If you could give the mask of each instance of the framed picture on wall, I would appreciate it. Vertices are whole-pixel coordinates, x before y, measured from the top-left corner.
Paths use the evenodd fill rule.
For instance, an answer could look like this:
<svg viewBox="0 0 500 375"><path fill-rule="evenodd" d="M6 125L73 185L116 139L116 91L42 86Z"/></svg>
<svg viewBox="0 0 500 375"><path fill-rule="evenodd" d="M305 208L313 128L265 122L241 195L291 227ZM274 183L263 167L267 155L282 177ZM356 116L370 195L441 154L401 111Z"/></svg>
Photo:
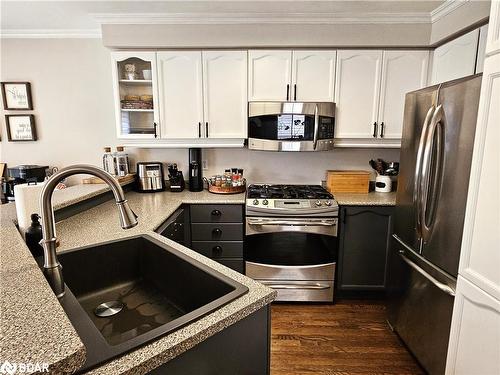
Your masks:
<svg viewBox="0 0 500 375"><path fill-rule="evenodd" d="M30 84L29 82L1 82L1 88L3 101L3 105L5 110L31 110L33 109Z"/></svg>
<svg viewBox="0 0 500 375"><path fill-rule="evenodd" d="M7 134L8 141L35 141L37 140L34 115L5 115L6 120Z"/></svg>

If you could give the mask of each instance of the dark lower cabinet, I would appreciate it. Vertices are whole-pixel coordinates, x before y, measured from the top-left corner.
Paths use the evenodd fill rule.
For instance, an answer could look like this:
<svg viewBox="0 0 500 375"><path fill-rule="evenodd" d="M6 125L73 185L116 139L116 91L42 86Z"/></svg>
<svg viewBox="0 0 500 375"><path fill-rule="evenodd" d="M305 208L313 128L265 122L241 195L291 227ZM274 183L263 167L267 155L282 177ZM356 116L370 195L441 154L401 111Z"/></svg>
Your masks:
<svg viewBox="0 0 500 375"><path fill-rule="evenodd" d="M244 227L243 222L243 206L239 204L194 204L190 206L191 230L191 248L196 251L220 263L241 273L244 273L243 248Z"/></svg>
<svg viewBox="0 0 500 375"><path fill-rule="evenodd" d="M395 207L375 206L342 206L340 212L339 264L337 270L337 288L341 291L384 291L386 286L386 274L389 240L392 230L392 217Z"/></svg>
<svg viewBox="0 0 500 375"><path fill-rule="evenodd" d="M268 375L270 368L270 304L243 319L202 342L170 361L153 370L149 374L188 375Z"/></svg>

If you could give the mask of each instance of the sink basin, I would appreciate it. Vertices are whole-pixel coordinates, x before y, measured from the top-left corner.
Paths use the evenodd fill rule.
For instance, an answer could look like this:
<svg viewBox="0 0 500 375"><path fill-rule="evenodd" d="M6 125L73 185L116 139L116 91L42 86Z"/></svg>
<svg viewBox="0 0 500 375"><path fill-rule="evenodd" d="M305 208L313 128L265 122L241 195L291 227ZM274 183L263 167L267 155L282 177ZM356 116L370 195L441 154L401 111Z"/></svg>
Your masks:
<svg viewBox="0 0 500 375"><path fill-rule="evenodd" d="M66 285L66 294L59 300L87 349L87 360L82 370L86 370L179 328L219 308L247 292L248 288L187 256L150 236L142 235L59 253L59 260L63 267L63 273Z"/></svg>

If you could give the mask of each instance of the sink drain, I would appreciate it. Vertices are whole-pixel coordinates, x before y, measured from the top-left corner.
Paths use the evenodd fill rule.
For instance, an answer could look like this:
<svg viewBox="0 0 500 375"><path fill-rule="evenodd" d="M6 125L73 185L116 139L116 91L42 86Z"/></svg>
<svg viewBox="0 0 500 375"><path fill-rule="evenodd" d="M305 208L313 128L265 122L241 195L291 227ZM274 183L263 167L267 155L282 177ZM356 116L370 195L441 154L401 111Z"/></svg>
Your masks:
<svg viewBox="0 0 500 375"><path fill-rule="evenodd" d="M123 309L124 305L124 304L119 301L108 301L97 306L94 311L95 315L99 317L109 317L114 315L118 313Z"/></svg>

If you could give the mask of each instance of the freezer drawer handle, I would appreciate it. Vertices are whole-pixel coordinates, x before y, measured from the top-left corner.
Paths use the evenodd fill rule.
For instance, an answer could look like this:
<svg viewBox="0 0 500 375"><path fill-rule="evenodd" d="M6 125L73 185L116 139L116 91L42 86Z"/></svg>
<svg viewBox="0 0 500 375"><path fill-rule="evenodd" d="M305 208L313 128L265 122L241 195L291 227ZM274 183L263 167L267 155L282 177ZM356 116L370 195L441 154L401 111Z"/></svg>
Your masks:
<svg viewBox="0 0 500 375"><path fill-rule="evenodd" d="M406 257L404 250L399 250L399 254L405 263L406 263L416 271L419 273L431 282L438 288L442 291L454 297L455 295L455 290L447 285L438 281L436 279L415 263Z"/></svg>
<svg viewBox="0 0 500 375"><path fill-rule="evenodd" d="M317 283L311 284L301 284L303 285L293 284L279 283L272 281L265 281L259 280L259 282L274 289L288 289L299 290L303 289L312 290L322 290L329 289L331 285Z"/></svg>

